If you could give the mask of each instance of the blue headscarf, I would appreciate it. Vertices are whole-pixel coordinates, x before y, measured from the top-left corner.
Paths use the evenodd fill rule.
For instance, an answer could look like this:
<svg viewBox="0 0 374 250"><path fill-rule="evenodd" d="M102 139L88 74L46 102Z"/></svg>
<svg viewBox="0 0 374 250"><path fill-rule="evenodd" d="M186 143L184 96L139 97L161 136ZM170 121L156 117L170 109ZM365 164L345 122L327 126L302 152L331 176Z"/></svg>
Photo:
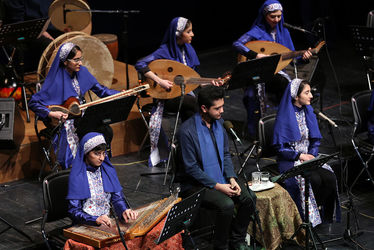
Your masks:
<svg viewBox="0 0 374 250"><path fill-rule="evenodd" d="M276 38L275 42L276 42L285 46L294 52L295 49L289 33L288 29L283 26L284 20L283 9L279 1L275 0L266 0L260 8L258 12L258 15L253 24L251 28L246 34L254 38L254 40L273 41L273 38L270 33L271 29L265 18L266 14L271 11L278 10L282 10L282 16L281 21L277 24L276 29ZM276 8L268 8L274 6Z"/></svg>
<svg viewBox="0 0 374 250"><path fill-rule="evenodd" d="M185 28L186 22L187 24L187 19L183 17L175 17L171 22L165 34L160 47L157 52L162 54L162 57L166 59L175 60L179 62L183 63L183 57L181 51L181 46L177 44L177 35L181 33ZM185 57L187 65L192 68L196 68L200 63L196 53L194 49L191 44L186 43L182 45L185 51Z"/></svg>
<svg viewBox="0 0 374 250"><path fill-rule="evenodd" d="M50 105L60 105L64 103L68 98L74 96L75 98L78 94L74 89L72 82L72 78L66 70L63 63L69 53L74 46L74 44L70 43L65 43L61 45L56 55L51 67L40 91L33 95L33 99L34 99L47 106ZM80 89L82 95L94 86L97 82L96 78L90 73L86 67L81 66L79 72L76 72L76 76L79 83Z"/></svg>
<svg viewBox="0 0 374 250"><path fill-rule="evenodd" d="M301 140L300 132L296 118L295 111L295 107L292 102L293 97L296 95L300 84L303 80L296 78L289 83L284 93L279 106L274 127L274 131L273 142L274 145L288 143L297 141ZM307 126L309 130L309 138L314 138L318 139L322 138L319 129L317 120L311 105L307 105L302 107L305 113Z"/></svg>
<svg viewBox="0 0 374 250"><path fill-rule="evenodd" d="M85 154L97 146L106 142L102 134L94 132L86 134L81 140L79 146L78 151L75 158L72 163L72 168L69 177L69 185L67 199L79 200L83 200L91 197L87 175L87 169L89 166L85 162L84 158ZM105 158L101 166L100 166L104 191L108 193L119 192L122 190L121 184L120 183L115 169L112 165L107 155Z"/></svg>

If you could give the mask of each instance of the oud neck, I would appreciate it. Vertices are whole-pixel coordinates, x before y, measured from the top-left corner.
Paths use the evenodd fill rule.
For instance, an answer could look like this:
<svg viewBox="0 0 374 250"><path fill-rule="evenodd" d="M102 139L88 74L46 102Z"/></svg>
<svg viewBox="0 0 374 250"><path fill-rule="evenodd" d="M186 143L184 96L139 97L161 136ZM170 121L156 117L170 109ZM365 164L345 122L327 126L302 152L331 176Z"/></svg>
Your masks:
<svg viewBox="0 0 374 250"><path fill-rule="evenodd" d="M218 81L218 79L216 78L190 78L186 80L185 84L209 84L213 81Z"/></svg>
<svg viewBox="0 0 374 250"><path fill-rule="evenodd" d="M286 60L301 56L308 50L301 50L299 51L294 51L283 53L281 54L282 58L282 60ZM315 49L311 49L312 54L315 55L317 53Z"/></svg>

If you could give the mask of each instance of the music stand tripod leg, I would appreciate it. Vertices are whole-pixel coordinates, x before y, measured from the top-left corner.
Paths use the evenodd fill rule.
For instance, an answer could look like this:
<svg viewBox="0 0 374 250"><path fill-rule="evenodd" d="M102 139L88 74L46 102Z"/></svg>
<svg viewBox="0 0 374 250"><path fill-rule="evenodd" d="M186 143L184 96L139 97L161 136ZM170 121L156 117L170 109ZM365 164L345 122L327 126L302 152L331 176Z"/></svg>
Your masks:
<svg viewBox="0 0 374 250"><path fill-rule="evenodd" d="M325 249L323 242L321 240L318 235L313 228L309 218L309 200L310 182L309 177L305 176L304 175L305 183L305 192L304 190L305 203L304 222L300 225L291 238L292 239L296 236L301 229L304 228L305 230L306 235L305 240L305 249L309 249L309 239L311 238L314 248L315 249L317 250L317 245L315 239L316 238L319 242L319 243L322 247L322 249Z"/></svg>
<svg viewBox="0 0 374 250"><path fill-rule="evenodd" d="M181 108L184 100L185 84L183 83L180 84L181 88L181 96L179 104L175 122L170 146L172 148L175 141L175 137L178 125L178 124L180 113ZM166 185L166 181L169 170L171 159L172 154L171 153L172 150L170 149L169 151L167 164L164 178L163 185Z"/></svg>
<svg viewBox="0 0 374 250"><path fill-rule="evenodd" d="M0 220L6 224L7 224L8 227L0 232L0 235L6 231L12 228L25 237L32 242L33 242L33 241L29 235L28 235L20 229L10 223L1 217L0 216Z"/></svg>

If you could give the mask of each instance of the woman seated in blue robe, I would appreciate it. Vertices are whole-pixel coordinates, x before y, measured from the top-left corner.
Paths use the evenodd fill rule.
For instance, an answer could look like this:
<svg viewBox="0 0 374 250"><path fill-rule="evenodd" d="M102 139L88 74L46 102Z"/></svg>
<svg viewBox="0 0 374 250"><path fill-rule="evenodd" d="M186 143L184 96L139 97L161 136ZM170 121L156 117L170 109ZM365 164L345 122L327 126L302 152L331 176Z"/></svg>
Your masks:
<svg viewBox="0 0 374 250"><path fill-rule="evenodd" d="M192 30L192 22L184 17L175 17L171 22L158 49L149 55L137 61L135 65L136 70L145 77L150 79L165 89L169 89L173 87L173 82L159 77L147 66L154 61L160 59L166 59L179 62L197 71L200 64L198 57L195 50L191 44L194 34ZM167 155L165 147L165 140L159 140L163 110L176 113L178 110L181 97L176 97L178 98L163 100L157 102L157 107L154 111L150 121L150 128L151 150L149 165L152 166L156 165L160 162L165 161ZM180 111L182 123L198 111L197 101L194 93L190 92L184 96ZM212 84L217 85L222 83L218 81L212 81Z"/></svg>
<svg viewBox="0 0 374 250"><path fill-rule="evenodd" d="M295 50L289 31L283 25L284 21L283 12L283 8L278 0L266 0L259 9L257 16L249 31L244 34L237 40L233 42L233 46L236 51L250 60L261 58L268 55L254 52L244 45L251 41L269 41L278 43L293 51ZM249 136L254 139L256 138L256 131L259 118L266 114L261 114L258 93L256 86L252 85L246 88L243 100L244 105L247 111L247 123ZM291 79L285 72L280 71L270 80L266 84L266 89L263 83L260 91L266 93L267 100L273 103L275 107L278 105L284 90ZM298 62L307 61L312 55L310 51L306 51L302 57L298 58Z"/></svg>
<svg viewBox="0 0 374 250"><path fill-rule="evenodd" d="M71 171L69 178L68 194L66 198L69 202L68 208L68 212L74 224L78 224L99 225L103 224L109 227L112 226L109 216L111 203L117 216L126 222L130 219L134 220L138 216L137 212L129 208L125 201L120 183L115 169L112 165L106 153L106 142L102 134L94 132L90 132L81 139L76 157L73 161Z"/></svg>
<svg viewBox="0 0 374 250"><path fill-rule="evenodd" d="M70 42L62 44L57 53L50 69L40 91L33 95L28 103L31 110L47 124L54 118L63 122L62 128L60 130L60 137L56 133L53 138L53 144L54 148L57 153L57 160L63 169L69 168L73 159L74 159L79 141L78 135L76 134L74 124L74 119L68 118L68 114L58 111L52 111L47 107L50 105L63 105L68 98L75 97L81 104L85 102L84 96L88 90L93 91L98 97L104 97L119 93L117 90L113 90L101 85L82 63L83 60L82 51L80 47ZM105 126L97 129L105 134L109 146L113 133L109 126Z"/></svg>
<svg viewBox="0 0 374 250"><path fill-rule="evenodd" d="M312 97L310 85L307 81L300 79L294 79L287 87L282 98L278 111L274 127L274 132L273 143L277 151L277 161L280 173L282 173L305 161L311 160L317 156L320 144L321 137L316 117L310 104ZM332 222L335 213L337 222L340 220L340 205L339 201L336 177L333 171L329 165L325 164L321 167L311 173L310 180L309 218L314 227L322 222ZM301 215L304 217L305 205L304 193L305 185L304 177L297 176L292 178L286 179L285 184L287 190L290 194L296 204Z"/></svg>

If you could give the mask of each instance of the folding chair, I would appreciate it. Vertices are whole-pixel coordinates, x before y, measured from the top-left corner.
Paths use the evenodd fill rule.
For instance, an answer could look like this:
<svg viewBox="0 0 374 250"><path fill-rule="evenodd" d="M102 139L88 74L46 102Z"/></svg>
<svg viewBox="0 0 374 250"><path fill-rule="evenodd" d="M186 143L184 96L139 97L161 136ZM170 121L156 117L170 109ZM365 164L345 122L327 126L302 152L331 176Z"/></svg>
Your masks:
<svg viewBox="0 0 374 250"><path fill-rule="evenodd" d="M371 90L366 90L357 93L353 95L351 99L352 107L354 118L354 125L352 133L351 142L356 153L362 165L362 169L361 170L351 185L350 190L351 190L365 170L371 183L374 185L374 182L368 167L369 162L371 161L374 155L374 145L367 142L368 136L368 130L367 126L368 118L368 108L371 95Z"/></svg>
<svg viewBox="0 0 374 250"><path fill-rule="evenodd" d="M273 138L274 126L276 118L276 114L271 114L260 119L258 125L258 137L259 135L258 153L256 159L257 168L261 170L265 169L270 172L274 175L279 175L278 169L274 159L270 159L275 157L276 153L275 149L272 144L273 142ZM260 168L260 160L265 158L274 161L274 162L266 165Z"/></svg>
<svg viewBox="0 0 374 250"><path fill-rule="evenodd" d="M366 90L357 93L353 95L351 99L354 122L351 141L354 149L362 165L362 169L353 182L350 188L351 191L358 179L365 170L367 174L371 183L374 185L373 177L372 177L368 166L374 155L374 145L367 142L368 136L368 131L367 124L369 119L367 110L369 106L371 92L370 90Z"/></svg>
<svg viewBox="0 0 374 250"><path fill-rule="evenodd" d="M49 236L50 238L53 235L46 233L45 226L47 222L54 222L68 217L68 202L66 198L68 190L68 183L69 179L70 169L66 169L49 175L44 178L42 186L43 188L43 201L44 207L43 212L43 216L41 224L41 233L44 241L49 250L51 248ZM63 245L65 241L63 237L53 237L56 242ZM71 224L65 226L67 227L71 226ZM62 235L62 230L60 235L60 232L58 236Z"/></svg>

